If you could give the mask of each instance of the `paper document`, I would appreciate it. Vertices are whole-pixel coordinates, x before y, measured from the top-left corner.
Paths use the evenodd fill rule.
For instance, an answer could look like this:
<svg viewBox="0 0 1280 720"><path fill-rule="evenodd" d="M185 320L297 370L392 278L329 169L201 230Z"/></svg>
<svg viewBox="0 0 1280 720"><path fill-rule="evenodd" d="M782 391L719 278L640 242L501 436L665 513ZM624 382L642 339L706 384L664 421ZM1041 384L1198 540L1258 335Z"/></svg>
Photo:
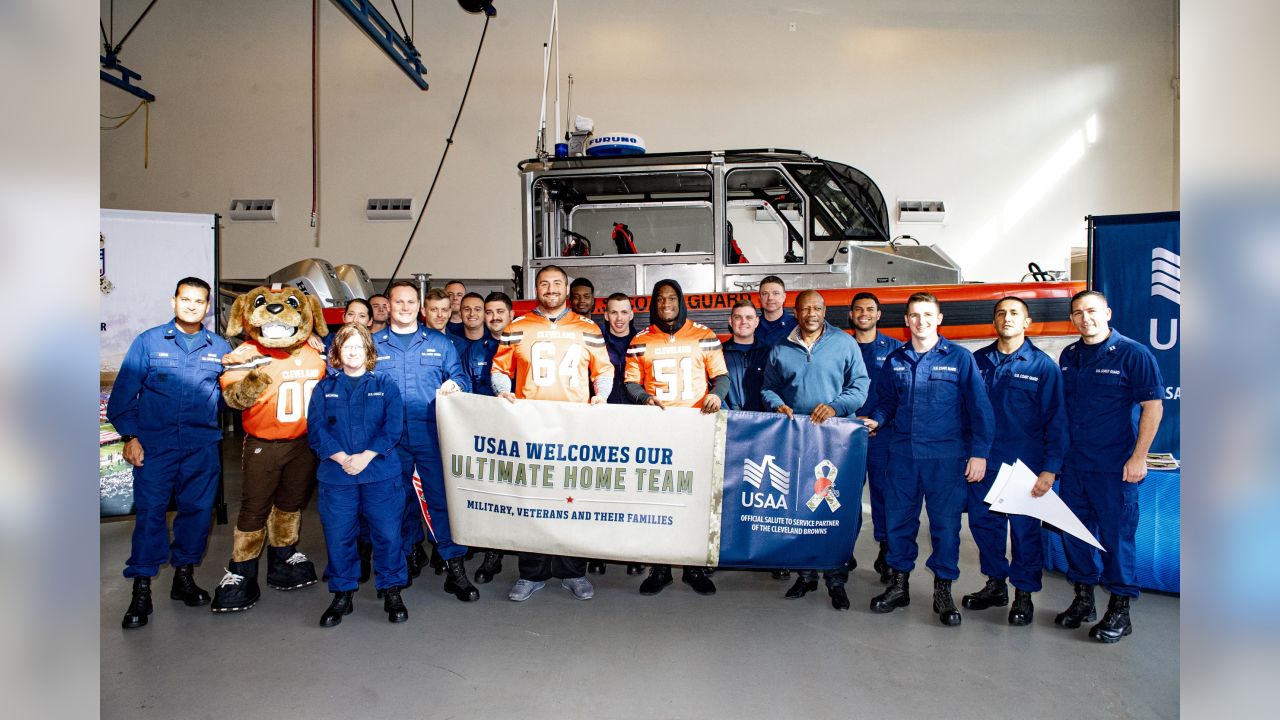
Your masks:
<svg viewBox="0 0 1280 720"><path fill-rule="evenodd" d="M984 499L993 510L1009 514L1019 514L1034 517L1054 526L1104 551L1105 549L1052 489L1040 497L1033 497L1030 493L1037 481L1037 475L1018 459L1014 465L1002 464L990 490Z"/></svg>
<svg viewBox="0 0 1280 720"><path fill-rule="evenodd" d="M1174 470L1180 468L1180 462L1170 453L1148 453L1146 456L1146 464L1148 469L1164 471Z"/></svg>

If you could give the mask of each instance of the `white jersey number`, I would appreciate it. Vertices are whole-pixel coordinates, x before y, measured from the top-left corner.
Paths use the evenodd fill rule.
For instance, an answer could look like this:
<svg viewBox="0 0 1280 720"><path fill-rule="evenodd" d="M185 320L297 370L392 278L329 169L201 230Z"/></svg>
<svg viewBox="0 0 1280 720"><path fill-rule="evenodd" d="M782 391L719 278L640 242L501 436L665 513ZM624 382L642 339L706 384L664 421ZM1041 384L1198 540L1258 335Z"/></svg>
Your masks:
<svg viewBox="0 0 1280 720"><path fill-rule="evenodd" d="M557 347L555 343L544 341L533 343L531 350L531 359L532 379L535 386L546 387L555 384L562 377L566 387L577 388L580 384L580 376L579 367L581 362L582 348L578 345L571 345L567 347L563 358L558 361L555 356Z"/></svg>
<svg viewBox="0 0 1280 720"><path fill-rule="evenodd" d="M657 384L655 396L658 400L665 402L674 400L678 397L683 401L695 401L693 382L693 358L687 356L682 358L666 358L653 361L652 366L654 377Z"/></svg>
<svg viewBox="0 0 1280 720"><path fill-rule="evenodd" d="M319 379L310 379L305 381L292 380L283 382L278 390L276 416L278 422L285 423L295 422L305 417L307 413L312 392L318 383Z"/></svg>

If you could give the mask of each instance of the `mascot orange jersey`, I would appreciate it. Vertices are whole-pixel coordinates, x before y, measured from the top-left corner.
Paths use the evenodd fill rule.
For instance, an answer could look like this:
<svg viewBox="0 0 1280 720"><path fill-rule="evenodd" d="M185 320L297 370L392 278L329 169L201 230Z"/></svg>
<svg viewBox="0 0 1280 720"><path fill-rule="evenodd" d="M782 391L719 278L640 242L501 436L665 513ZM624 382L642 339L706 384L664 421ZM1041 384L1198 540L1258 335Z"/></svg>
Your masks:
<svg viewBox="0 0 1280 720"><path fill-rule="evenodd" d="M646 392L665 404L676 407L692 407L701 403L709 389L708 380L728 373L719 339L714 332L699 323L687 322L672 335L668 335L652 326L636 335L627 351L625 382L641 384Z"/></svg>
<svg viewBox="0 0 1280 720"><path fill-rule="evenodd" d="M306 434L306 414L312 391L326 372L326 362L318 352L305 345L292 354L287 351L264 347L253 340L246 340L257 352L271 359L261 358L241 364L227 367L220 378L223 389L243 378L254 368L267 375L271 381L257 402L243 411L242 420L246 432L255 437L268 440L294 439Z"/></svg>
<svg viewBox="0 0 1280 720"><path fill-rule="evenodd" d="M555 322L535 312L516 318L503 332L492 365L492 372L505 374L513 379L513 391L517 398L577 402L588 402L592 383L605 375L612 375L613 367L609 360L600 328L589 320L569 310Z"/></svg>

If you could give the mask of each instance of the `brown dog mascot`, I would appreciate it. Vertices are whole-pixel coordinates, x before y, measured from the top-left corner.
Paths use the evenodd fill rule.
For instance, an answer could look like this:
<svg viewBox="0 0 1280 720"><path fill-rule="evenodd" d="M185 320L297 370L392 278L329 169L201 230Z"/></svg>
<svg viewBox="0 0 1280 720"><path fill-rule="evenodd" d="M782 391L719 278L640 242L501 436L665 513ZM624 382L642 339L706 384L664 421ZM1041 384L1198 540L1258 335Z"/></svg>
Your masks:
<svg viewBox="0 0 1280 720"><path fill-rule="evenodd" d="M301 513L318 465L306 438L306 416L311 392L327 370L325 360L308 342L312 334L327 335L320 302L293 287L261 286L237 298L231 309L226 332L230 338L243 332L246 341L222 361L226 367L221 379L223 397L230 407L241 411L246 434L242 457L242 502L233 535L233 547L227 571L216 590L211 607L215 613L248 610L259 600L258 560L265 543L268 557L267 585L279 590L300 589L318 582L314 566L297 548Z"/></svg>

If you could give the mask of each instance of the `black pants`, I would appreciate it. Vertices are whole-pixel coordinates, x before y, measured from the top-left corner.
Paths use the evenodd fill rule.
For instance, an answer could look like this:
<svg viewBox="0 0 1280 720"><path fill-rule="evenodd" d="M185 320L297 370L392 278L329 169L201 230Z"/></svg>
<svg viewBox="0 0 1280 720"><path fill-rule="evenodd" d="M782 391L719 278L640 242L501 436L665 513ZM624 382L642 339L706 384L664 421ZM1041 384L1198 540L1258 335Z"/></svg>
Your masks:
<svg viewBox="0 0 1280 720"><path fill-rule="evenodd" d="M554 577L563 579L585 577L587 559L572 557L531 553L519 553L519 575L520 579L543 582Z"/></svg>
<svg viewBox="0 0 1280 720"><path fill-rule="evenodd" d="M838 587L842 587L847 583L849 572L848 566L844 565L839 568L821 571L826 585L829 590ZM818 570L798 570L798 576L807 581L817 579Z"/></svg>

